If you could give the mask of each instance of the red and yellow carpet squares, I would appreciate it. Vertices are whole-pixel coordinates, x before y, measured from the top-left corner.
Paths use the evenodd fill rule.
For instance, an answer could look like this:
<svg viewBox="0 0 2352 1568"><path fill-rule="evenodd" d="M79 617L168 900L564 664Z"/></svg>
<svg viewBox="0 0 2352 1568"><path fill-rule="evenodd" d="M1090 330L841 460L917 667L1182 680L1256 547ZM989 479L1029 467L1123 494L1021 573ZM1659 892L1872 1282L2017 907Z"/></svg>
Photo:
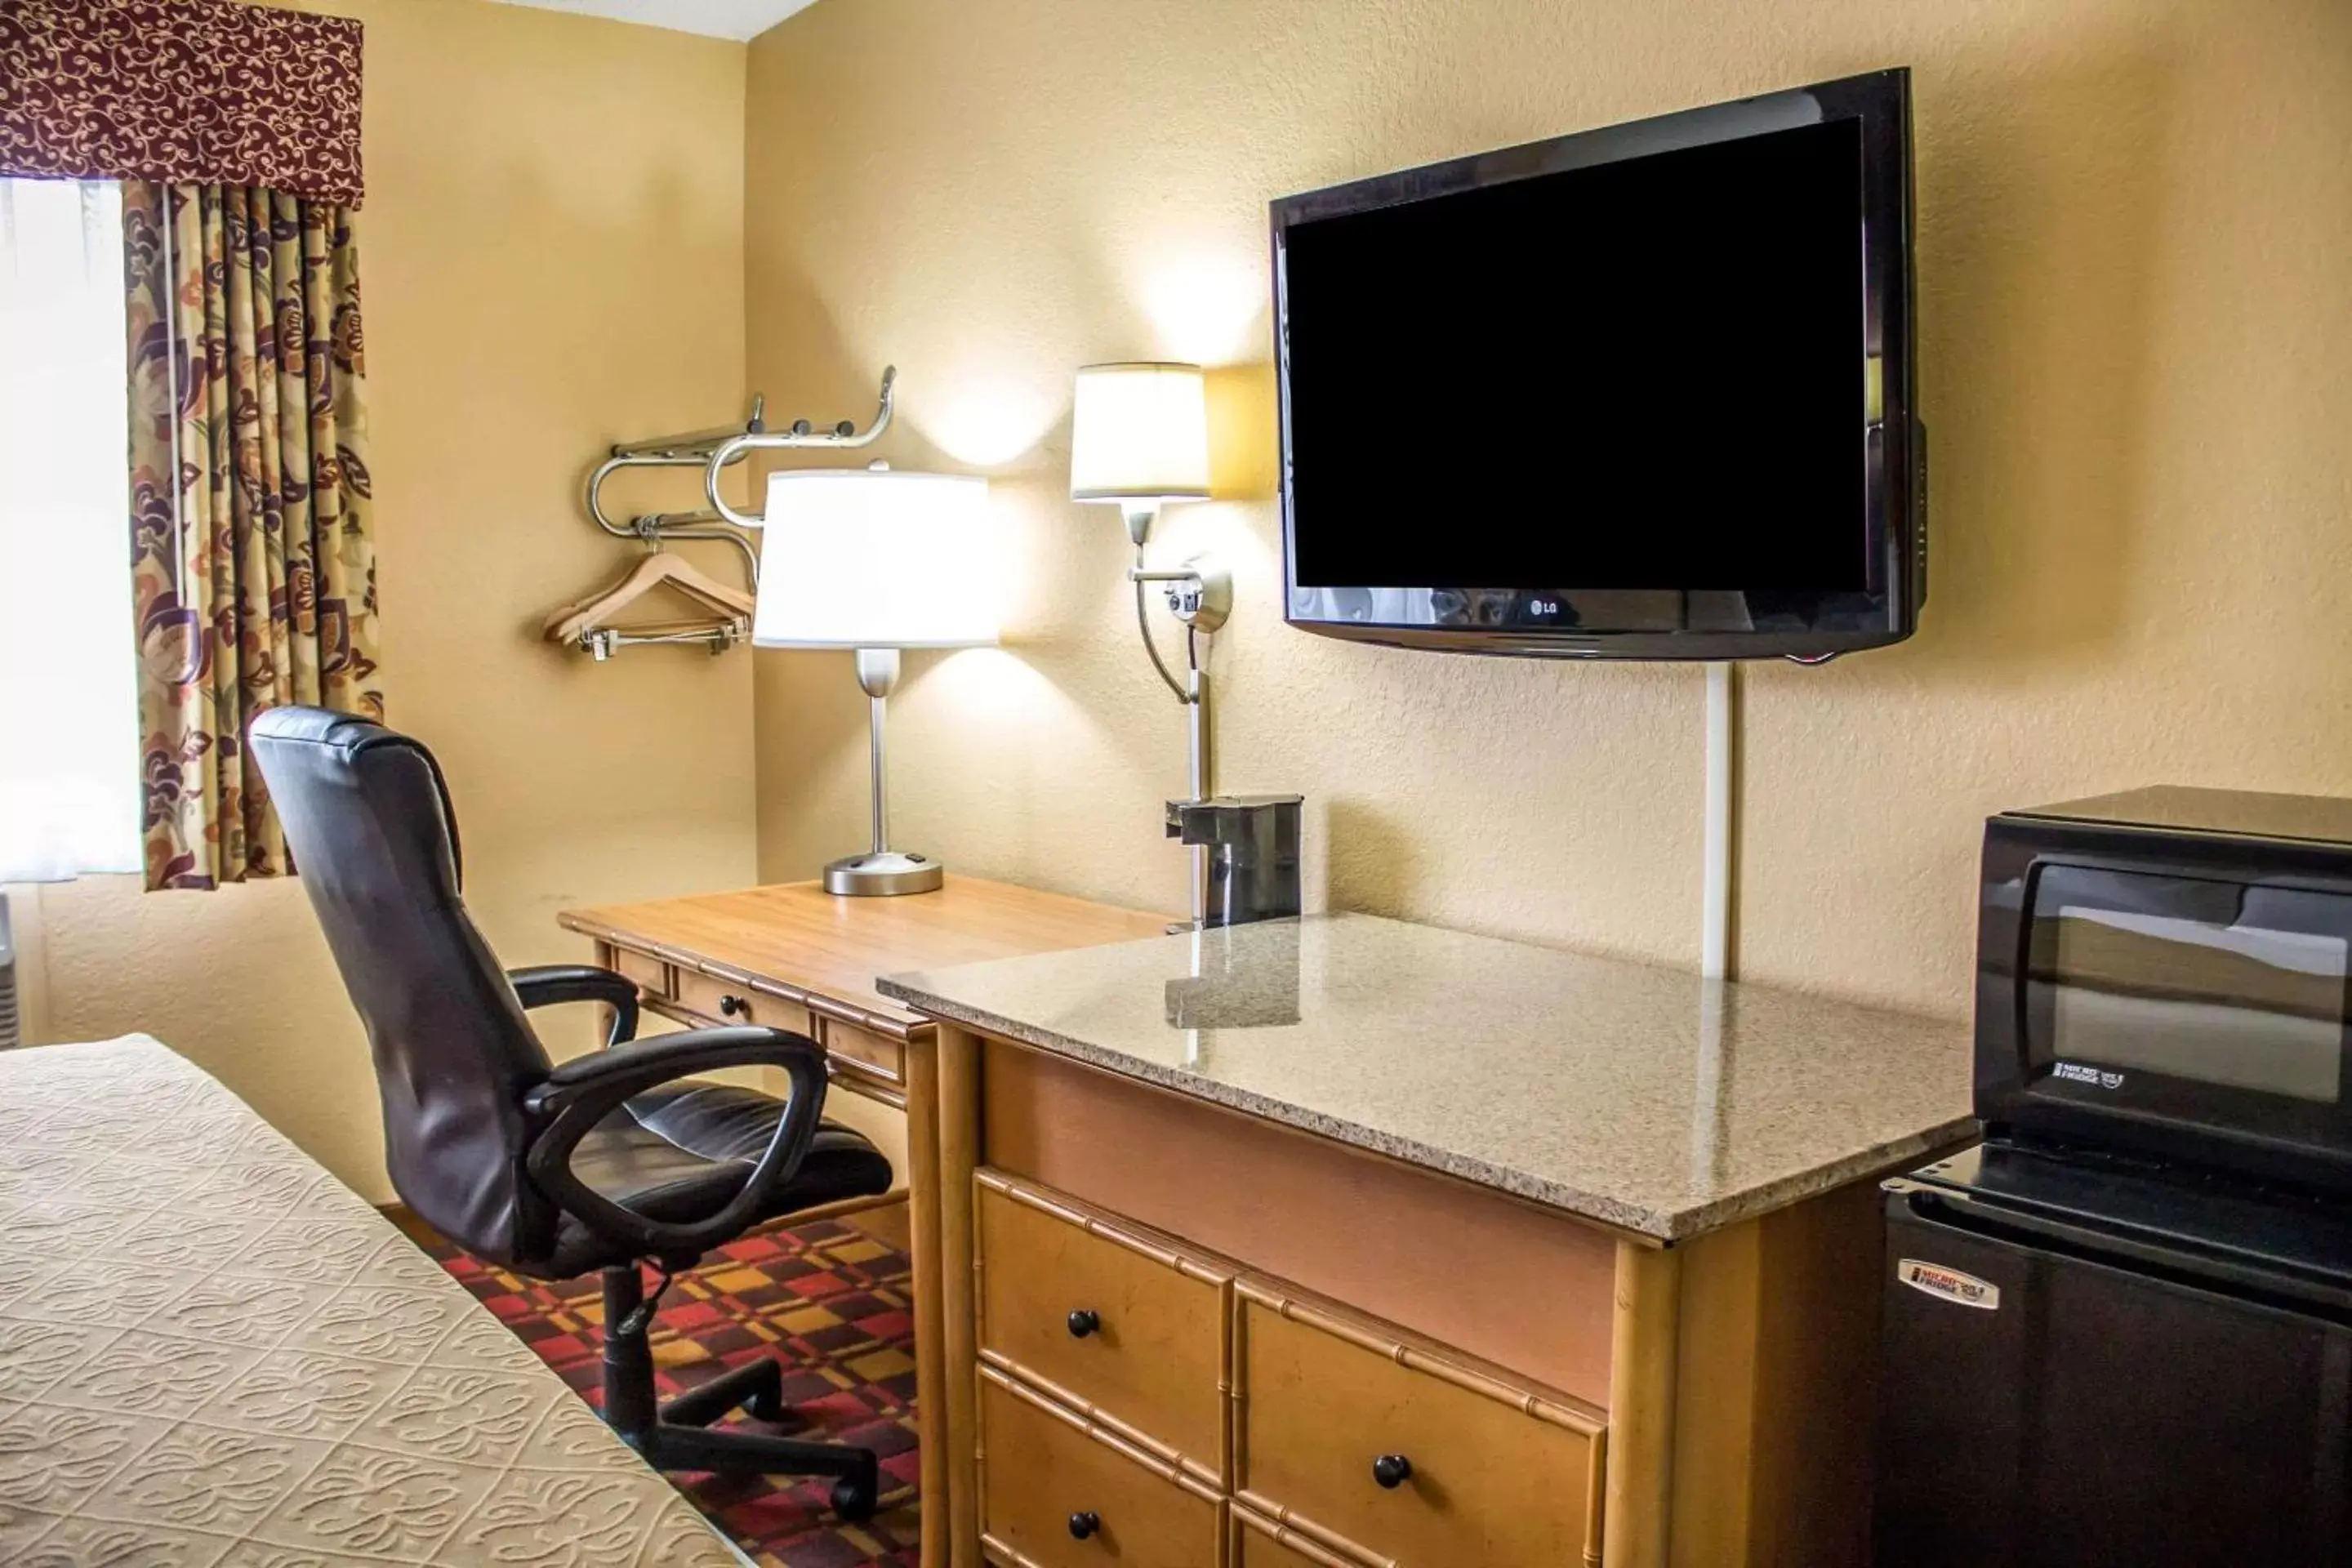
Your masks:
<svg viewBox="0 0 2352 1568"><path fill-rule="evenodd" d="M664 1299L651 1334L661 1392L666 1398L756 1356L782 1361L785 1399L808 1422L808 1434L872 1447L881 1456L884 1491L877 1517L865 1525L845 1525L825 1510L825 1482L674 1474L681 1491L763 1568L911 1568L919 1557L910 1264L905 1256L845 1225L820 1223L756 1231L718 1250L699 1268L677 1276ZM600 1401L601 1300L598 1279L541 1282L488 1265L453 1247L427 1242L429 1251L593 1405Z"/></svg>

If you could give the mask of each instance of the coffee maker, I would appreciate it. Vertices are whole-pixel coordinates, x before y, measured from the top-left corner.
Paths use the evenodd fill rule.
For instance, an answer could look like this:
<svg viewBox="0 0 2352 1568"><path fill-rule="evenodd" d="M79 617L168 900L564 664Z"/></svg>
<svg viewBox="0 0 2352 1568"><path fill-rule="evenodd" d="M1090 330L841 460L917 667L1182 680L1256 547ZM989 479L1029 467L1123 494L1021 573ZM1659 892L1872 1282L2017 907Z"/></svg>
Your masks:
<svg viewBox="0 0 2352 1568"><path fill-rule="evenodd" d="M1297 795L1247 795L1167 802L1166 836L1207 851L1207 889L1203 926L1215 928L1299 915L1301 908L1300 846L1303 797Z"/></svg>

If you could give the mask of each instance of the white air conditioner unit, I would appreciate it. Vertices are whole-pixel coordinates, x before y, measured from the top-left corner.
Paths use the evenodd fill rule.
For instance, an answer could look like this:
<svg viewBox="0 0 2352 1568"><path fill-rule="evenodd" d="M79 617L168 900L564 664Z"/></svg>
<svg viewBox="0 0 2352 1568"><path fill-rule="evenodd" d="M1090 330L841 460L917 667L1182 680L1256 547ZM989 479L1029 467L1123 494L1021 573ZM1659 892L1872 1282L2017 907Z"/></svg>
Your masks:
<svg viewBox="0 0 2352 1568"><path fill-rule="evenodd" d="M13 1048L21 1044L21 1033L16 958L10 924L8 898L0 892L0 1049Z"/></svg>

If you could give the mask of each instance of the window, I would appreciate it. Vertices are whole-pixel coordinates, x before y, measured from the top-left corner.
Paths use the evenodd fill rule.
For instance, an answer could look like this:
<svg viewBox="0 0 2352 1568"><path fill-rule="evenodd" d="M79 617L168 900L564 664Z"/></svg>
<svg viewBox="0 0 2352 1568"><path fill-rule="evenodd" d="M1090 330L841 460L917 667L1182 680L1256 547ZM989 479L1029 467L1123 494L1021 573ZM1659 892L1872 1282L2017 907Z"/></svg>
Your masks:
<svg viewBox="0 0 2352 1568"><path fill-rule="evenodd" d="M0 179L0 881L53 879L85 872L135 872L140 865L139 727L127 493L127 384L120 196L111 182Z"/></svg>

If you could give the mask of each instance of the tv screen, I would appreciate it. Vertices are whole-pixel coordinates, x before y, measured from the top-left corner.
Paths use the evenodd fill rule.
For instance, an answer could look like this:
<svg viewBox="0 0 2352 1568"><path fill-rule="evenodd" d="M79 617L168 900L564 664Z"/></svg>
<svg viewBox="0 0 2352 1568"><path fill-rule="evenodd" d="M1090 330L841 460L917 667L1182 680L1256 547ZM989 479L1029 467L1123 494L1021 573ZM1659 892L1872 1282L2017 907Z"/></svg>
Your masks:
<svg viewBox="0 0 2352 1568"><path fill-rule="evenodd" d="M1492 153L1276 203L1276 280L1281 330L1288 616L1309 630L1484 651L1708 658L1780 653L1808 658L1895 640L1910 630L1921 563L1910 500L1906 102L1902 74L1892 72Z"/></svg>

